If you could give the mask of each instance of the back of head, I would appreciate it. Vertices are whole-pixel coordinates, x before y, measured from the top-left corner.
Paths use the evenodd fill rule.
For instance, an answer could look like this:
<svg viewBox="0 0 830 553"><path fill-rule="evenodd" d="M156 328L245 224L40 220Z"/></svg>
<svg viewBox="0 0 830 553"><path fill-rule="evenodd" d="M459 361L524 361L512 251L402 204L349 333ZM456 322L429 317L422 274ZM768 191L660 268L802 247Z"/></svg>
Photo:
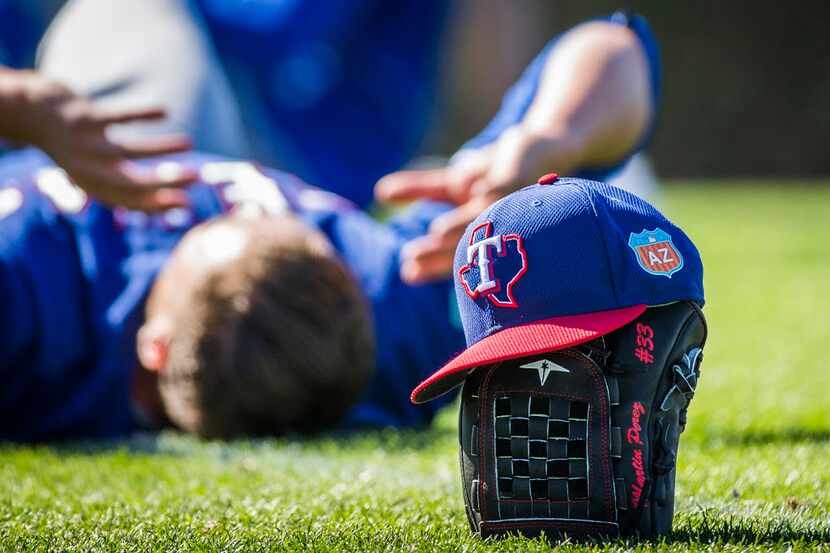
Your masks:
<svg viewBox="0 0 830 553"><path fill-rule="evenodd" d="M358 398L374 370L374 344L368 308L350 273L332 253L330 245L322 235L291 218L245 222L249 236L244 254L207 274L189 293L188 307L178 314L166 365L160 376L160 389L167 413L178 427L208 438L226 438L234 436L316 432L335 426Z"/></svg>

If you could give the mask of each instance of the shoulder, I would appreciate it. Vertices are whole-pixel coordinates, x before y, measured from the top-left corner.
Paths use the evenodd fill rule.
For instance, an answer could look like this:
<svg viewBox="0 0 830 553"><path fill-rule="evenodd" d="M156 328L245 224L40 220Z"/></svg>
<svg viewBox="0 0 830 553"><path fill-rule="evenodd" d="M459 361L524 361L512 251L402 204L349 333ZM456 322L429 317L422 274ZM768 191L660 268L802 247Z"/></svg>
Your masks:
<svg viewBox="0 0 830 553"><path fill-rule="evenodd" d="M59 227L63 215L78 213L85 208L88 201L86 195L71 182L62 171L54 166L48 158L38 152L25 152L0 157L0 230L0 248L6 250L27 241L28 236L33 233Z"/></svg>

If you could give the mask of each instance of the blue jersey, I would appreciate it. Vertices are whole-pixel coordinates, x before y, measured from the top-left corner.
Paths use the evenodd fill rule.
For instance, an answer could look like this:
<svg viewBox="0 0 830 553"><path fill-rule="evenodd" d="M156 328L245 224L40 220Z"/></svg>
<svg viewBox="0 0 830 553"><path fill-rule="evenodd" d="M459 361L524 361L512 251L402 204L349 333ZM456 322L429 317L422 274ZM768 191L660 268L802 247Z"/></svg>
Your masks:
<svg viewBox="0 0 830 553"><path fill-rule="evenodd" d="M26 0L0 0L0 65L23 69L33 67L37 46L53 14L57 10L60 0L49 2Z"/></svg>
<svg viewBox="0 0 830 553"><path fill-rule="evenodd" d="M437 406L413 406L408 400L410 389L464 346L462 330L451 322L451 282L415 287L404 285L399 278L399 250L404 242L425 232L429 222L448 207L425 202L381 225L336 195L310 187L293 176L226 159L196 154L186 154L148 162L162 172L182 166L198 170L201 180L189 189L190 207L153 215L120 209L110 209L90 200L39 152L29 151L0 160L0 409L0 439L37 440L71 437L106 437L124 434L139 427L131 406L131 380L138 367L135 339L143 318L144 302L157 274L182 236L196 224L224 213L239 203L253 202L268 209L286 207L327 235L372 305L377 343L377 370L363 397L345 418L344 427L417 425L429 422Z"/></svg>
<svg viewBox="0 0 830 553"><path fill-rule="evenodd" d="M304 0L246 0L194 0L236 95L246 129L251 133L251 157L293 172L308 182L326 183L331 190L363 206L371 202L373 184L384 175L401 167L413 156L428 130L437 91L440 47L449 8L448 0L329 0L323 3Z"/></svg>
<svg viewBox="0 0 830 553"><path fill-rule="evenodd" d="M450 9L447 0L399 0L391 3L378 0L332 0L327 2L255 0L194 0L237 96L245 126L252 135L252 156L285 169L312 183L326 183L328 188L364 207L371 202L373 185L379 178L409 162L427 133L435 107L442 32ZM546 61L560 38L554 37L506 94L499 112L479 135L463 147L475 148L496 140L506 129L521 122L538 91ZM649 63L654 113L660 93L660 69L657 41L643 17L616 14L604 20L631 27L640 40ZM603 180L618 170L628 160L629 155L608 166L586 168L575 176ZM644 146L651 129L632 153Z"/></svg>

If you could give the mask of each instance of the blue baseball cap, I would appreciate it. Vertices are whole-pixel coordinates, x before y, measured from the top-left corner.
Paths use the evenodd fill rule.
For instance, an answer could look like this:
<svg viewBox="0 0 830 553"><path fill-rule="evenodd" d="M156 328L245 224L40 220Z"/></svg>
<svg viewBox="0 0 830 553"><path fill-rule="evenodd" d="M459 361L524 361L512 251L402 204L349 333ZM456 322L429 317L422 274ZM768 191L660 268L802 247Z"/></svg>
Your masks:
<svg viewBox="0 0 830 553"><path fill-rule="evenodd" d="M645 200L606 183L547 175L536 184L524 188L494 203L469 225L457 248L454 263L456 295L468 348L414 389L410 400L420 404L440 396L463 382L470 370L483 365L575 346L614 331L634 320L649 307L688 299L703 304L702 263L697 249L685 233Z"/></svg>

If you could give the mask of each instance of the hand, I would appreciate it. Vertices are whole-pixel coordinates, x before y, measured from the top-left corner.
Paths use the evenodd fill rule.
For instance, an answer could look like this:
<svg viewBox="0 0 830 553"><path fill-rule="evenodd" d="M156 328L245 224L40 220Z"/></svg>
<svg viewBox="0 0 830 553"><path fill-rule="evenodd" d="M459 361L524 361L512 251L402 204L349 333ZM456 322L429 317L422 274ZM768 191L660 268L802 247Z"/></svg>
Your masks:
<svg viewBox="0 0 830 553"><path fill-rule="evenodd" d="M451 273L456 247L468 224L495 201L516 190L535 181L541 175L553 169L566 173L573 167L575 146L572 141L556 137L547 137L516 125L504 133L499 140L484 148L463 154L457 162L445 168L417 171L402 171L388 175L378 182L375 192L378 199L383 202L429 199L457 204L457 208L435 219L432 223L427 234L406 244L402 251L401 278L408 283L417 284L448 277Z"/></svg>
<svg viewBox="0 0 830 553"><path fill-rule="evenodd" d="M642 138L653 112L648 63L638 38L630 29L618 24L600 21L579 26L562 37L548 56L538 90L522 121L501 134L498 140L485 149L468 154L451 167L430 171L408 171L392 174L381 180L376 189L376 197L382 201L428 198L452 202L460 206L434 221L427 235L409 243L402 253L402 278L411 284L449 276L455 248L467 225L494 201L552 171L568 174L581 167L606 167L620 162Z"/></svg>
<svg viewBox="0 0 830 553"><path fill-rule="evenodd" d="M107 204L145 211L158 211L187 205L187 195L179 188L189 185L197 176L189 171L167 178L141 172L132 160L190 150L191 144L186 136L168 136L144 139L128 144L117 143L107 137L106 130L110 125L162 119L165 115L163 110L155 108L120 111L109 111L96 107L89 99L75 94L65 87L33 72L15 72L22 82L23 109L17 127L22 129L18 134L24 141L39 147L64 169L72 180L91 196Z"/></svg>

